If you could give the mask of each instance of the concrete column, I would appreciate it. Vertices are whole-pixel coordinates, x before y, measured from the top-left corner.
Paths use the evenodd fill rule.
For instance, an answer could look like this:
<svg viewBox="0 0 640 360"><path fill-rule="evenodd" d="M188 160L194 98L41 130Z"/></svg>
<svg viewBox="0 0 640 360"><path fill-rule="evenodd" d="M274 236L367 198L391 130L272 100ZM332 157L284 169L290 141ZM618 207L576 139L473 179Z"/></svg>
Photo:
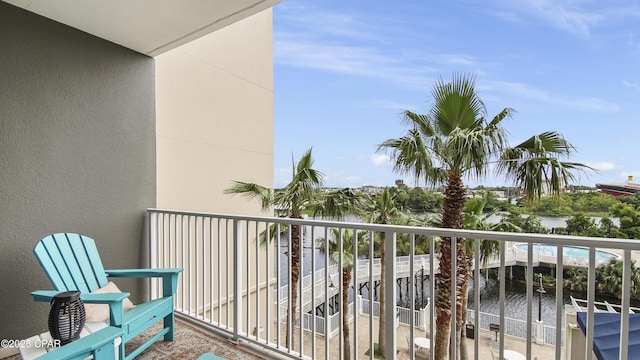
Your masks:
<svg viewBox="0 0 640 360"><path fill-rule="evenodd" d="M536 320L536 331L535 342L538 344L544 344L544 332L543 321Z"/></svg>
<svg viewBox="0 0 640 360"><path fill-rule="evenodd" d="M421 319L419 327L419 329L425 331L427 330L427 325L428 313L429 305L421 310Z"/></svg>

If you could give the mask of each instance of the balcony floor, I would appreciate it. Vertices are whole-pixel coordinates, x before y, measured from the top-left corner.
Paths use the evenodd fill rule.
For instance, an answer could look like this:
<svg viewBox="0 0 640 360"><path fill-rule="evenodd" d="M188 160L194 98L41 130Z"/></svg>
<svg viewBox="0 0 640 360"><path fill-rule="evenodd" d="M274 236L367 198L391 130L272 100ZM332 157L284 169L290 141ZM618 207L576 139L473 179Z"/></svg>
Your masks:
<svg viewBox="0 0 640 360"><path fill-rule="evenodd" d="M194 326L176 318L176 323L175 340L171 342L158 341L135 358L137 360L155 360L164 359L168 360L197 359L201 354L208 353L227 359L253 360L258 359L266 359L253 353L208 331ZM160 329L160 324L158 324L150 330L142 334L127 344L127 352L144 342Z"/></svg>
<svg viewBox="0 0 640 360"><path fill-rule="evenodd" d="M173 343L157 342L147 350L138 356L135 360L178 359L196 359L199 355L208 352L226 359L243 359L250 360L255 359L284 358L268 350L262 355L250 351L247 347L239 346L222 338L211 332L177 319L176 324L176 339ZM491 359L491 348L497 355L497 349L499 345L495 340L495 333L485 330L480 330L479 337L479 359ZM358 358L370 358L364 355L368 349L369 337L369 315L359 315L358 332L359 343ZM409 326L402 324L397 329L397 360L410 359L409 350L407 339L410 333ZM540 345L532 343L532 355L542 359L551 359L555 357L555 347L551 346ZM526 354L526 344L524 340L505 335L505 349L510 349ZM339 336L336 332L331 338L329 359L339 359ZM324 336L316 336L316 356L321 359L325 358ZM304 355L311 356L311 336L310 332L305 332L304 339L306 351ZM474 339L467 339L468 357L473 360ZM143 334L134 341L134 346L144 341L149 335ZM377 338L378 320L375 316L373 321L374 333L374 338ZM414 337L428 336L423 330L415 329ZM429 359L424 353L416 353L416 359ZM283 336L286 331L286 325L282 325L281 329ZM295 341L298 347L298 335L296 331ZM353 335L353 321L350 326Z"/></svg>
<svg viewBox="0 0 640 360"><path fill-rule="evenodd" d="M196 359L201 355L205 353L210 353L226 359L255 360L258 359L266 359L266 357L260 357L242 348L235 344L215 335L208 331L195 327L190 324L176 318L176 325L175 340L171 342L158 341L134 359L139 360L189 360ZM127 344L127 352L136 347L148 339L160 330L161 322ZM0 357L3 360L20 360L23 358L18 354L3 358Z"/></svg>
<svg viewBox="0 0 640 360"><path fill-rule="evenodd" d="M176 333L174 342L165 342L159 341L136 357L136 360L148 360L197 359L201 354L210 353L228 359L252 360L259 359L283 358L276 353L268 352L262 355L250 351L247 347L239 346L209 331L197 327L180 319L176 319ZM364 355L368 348L369 336L369 315L360 315L358 327L359 343L358 358L369 358ZM490 348L497 349L499 344L495 342L495 333L481 329L479 343L480 359L491 359ZM401 324L397 330L397 360L410 359L407 337L409 336L409 327ZM532 344L532 354L540 359L555 358L555 347ZM505 348L518 351L523 354L526 352L526 344L524 340L505 336ZM157 325L130 342L127 347L128 351L147 339L160 329L160 324ZM337 333L331 338L329 359L339 358L339 337ZM316 357L325 358L324 336L317 336L316 341ZM310 356L312 351L308 348L311 343L310 333L306 332L304 336L306 355ZM469 358L473 358L473 339L467 339ZM374 317L374 338L377 338L378 319ZM414 337L425 336L425 332L415 328ZM424 353L416 353L416 359L429 359ZM5 360L21 360L20 354L6 358ZM353 335L353 322L350 329ZM281 331L286 331L285 325Z"/></svg>
<svg viewBox="0 0 640 360"><path fill-rule="evenodd" d="M370 320L367 314L359 315L358 328L358 359L370 359L365 354L369 350L370 332ZM497 356L499 345L495 340L495 333L487 330L479 329L479 359L492 359L491 350ZM325 358L325 340L323 336L316 336L316 358L321 359L340 359L339 344L340 335L336 331L331 338L329 346L329 356ZM396 330L397 360L410 360L409 347L407 339L410 335L410 327L402 323ZM532 342L532 358L545 359L555 359L555 346L541 345ZM505 349L514 350L526 355L526 343L524 339L509 336L505 336ZM305 332L303 339L305 346L305 355L312 356L310 332ZM474 359L474 339L466 339L469 359ZM378 318L374 316L373 321L374 342L377 342L378 332ZM413 337L429 337L428 332L415 328ZM428 355L423 352L416 352L415 358L419 360L429 359ZM299 332L294 334L296 349L299 345ZM352 336L354 332L353 322L350 322L350 332ZM281 329L283 335L286 330L286 325L282 324Z"/></svg>

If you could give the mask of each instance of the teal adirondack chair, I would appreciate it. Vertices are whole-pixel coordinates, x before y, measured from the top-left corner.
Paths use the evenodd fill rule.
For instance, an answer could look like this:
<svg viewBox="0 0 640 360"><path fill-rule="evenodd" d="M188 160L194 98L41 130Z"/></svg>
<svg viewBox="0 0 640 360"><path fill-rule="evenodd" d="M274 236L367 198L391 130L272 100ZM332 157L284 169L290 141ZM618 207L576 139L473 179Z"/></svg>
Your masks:
<svg viewBox="0 0 640 360"><path fill-rule="evenodd" d="M114 343L117 338L122 336L122 329L115 327L107 327L98 331L59 348L37 357L37 360L83 360L91 356L95 360L112 360L116 358L116 353L114 347Z"/></svg>
<svg viewBox="0 0 640 360"><path fill-rule="evenodd" d="M70 233L58 233L46 237L37 243L34 249L36 257L47 274L55 289L54 291L35 291L31 293L35 301L50 302L55 294L66 291L77 290L81 292L81 299L88 304L109 304L110 326L122 329L122 342L119 349L119 359L131 360L164 335L164 341L174 341L174 296L177 286L178 274L184 270L179 268L115 270L104 270L94 240L86 236ZM89 294L108 284L107 277L138 278L162 277L162 297L140 304L125 312L123 308L123 300L129 297L128 292L115 293ZM129 354L125 355L125 343L138 335L160 320L164 322L163 329ZM73 347L75 342L64 345Z"/></svg>

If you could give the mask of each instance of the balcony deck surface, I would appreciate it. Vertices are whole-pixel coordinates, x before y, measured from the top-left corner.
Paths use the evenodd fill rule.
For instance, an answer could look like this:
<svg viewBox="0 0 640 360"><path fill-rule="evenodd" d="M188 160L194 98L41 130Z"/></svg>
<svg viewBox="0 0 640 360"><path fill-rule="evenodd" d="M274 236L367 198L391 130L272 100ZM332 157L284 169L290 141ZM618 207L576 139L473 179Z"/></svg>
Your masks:
<svg viewBox="0 0 640 360"><path fill-rule="evenodd" d="M358 354L357 359L370 359L365 354L369 348L370 334L370 322L367 313L359 316L358 329ZM495 332L480 329L479 334L479 359L492 359L491 348L496 355L500 344L495 341ZM324 337L316 336L316 359L339 359L339 339L340 335L336 332L331 338L329 346L329 356L325 358L325 347ZM407 340L410 334L410 327L401 323L397 329L397 360L410 360L410 349ZM545 359L555 359L555 347L547 345L539 345L532 342L532 358ZM526 342L522 339L509 336L505 336L505 349L514 350L522 354L526 354ZM303 339L305 347L305 355L312 356L310 332L305 332ZM474 359L474 339L466 339L469 359ZM373 333L374 342L377 342L378 334L378 318L374 316L373 325ZM415 328L413 337L429 337L427 332ZM415 359L430 359L425 352L416 352ZM295 348L299 348L299 335L295 334ZM353 322L350 322L350 333L354 334ZM283 335L286 330L286 325L282 325L281 331ZM353 347L353 337L351 343Z"/></svg>
<svg viewBox="0 0 640 360"><path fill-rule="evenodd" d="M210 353L228 359L253 360L275 358L283 358L267 350L262 354L258 354L252 349L232 343L213 333L177 319L176 324L176 334L174 342L157 342L138 356L135 360L150 360L197 359L201 354ZM358 359L369 358L364 354L368 350L369 338L369 315L360 315L358 326ZM497 349L499 345L495 341L495 333L481 329L479 339L480 359L492 359L490 348ZM400 325L397 330L397 360L403 360L410 359L407 337L409 336L409 327L405 325ZM532 344L532 355L542 359L551 359L555 357L555 347ZM505 336L505 349L510 349L525 354L527 349L524 340ZM331 338L329 346L329 359L339 359L339 334L335 333ZM316 336L316 358L325 360L325 350L324 337ZM308 331L303 338L305 345L305 355L311 356L311 335ZM148 331L130 342L131 346L135 346L150 337L153 333ZM473 359L474 339L467 339L467 346L469 353L469 358ZM374 339L377 339L378 319L373 317ZM422 337L426 336L424 331L415 328L414 337ZM425 353L416 353L416 359L429 359ZM6 360L19 360L20 356L16 355L6 358ZM299 335L294 334L296 347L299 347ZM287 327L283 324L281 330L283 338ZM351 334L355 333L352 322L350 328ZM159 329L154 327L155 332Z"/></svg>

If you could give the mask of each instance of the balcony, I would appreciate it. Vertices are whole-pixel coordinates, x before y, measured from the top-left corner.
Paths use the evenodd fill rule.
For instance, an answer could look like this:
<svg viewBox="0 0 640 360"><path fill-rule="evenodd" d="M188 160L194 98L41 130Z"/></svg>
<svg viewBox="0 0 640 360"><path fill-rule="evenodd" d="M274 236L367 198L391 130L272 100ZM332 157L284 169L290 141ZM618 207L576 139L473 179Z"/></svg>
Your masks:
<svg viewBox="0 0 640 360"><path fill-rule="evenodd" d="M526 303L521 310L526 316L526 320L509 319L503 305L498 314L482 314L480 292L474 292L473 304L467 315L467 350L470 359L505 358L514 351L529 359L589 359L594 349L594 317L599 308L595 298L596 249L602 249L618 255L624 260L623 297L619 308L621 349L620 359L634 358L628 354L630 301L630 259L639 257L640 242L633 240L605 239L550 235L489 232L266 217L255 217L159 210L148 210L149 265L153 267L183 267L175 307L180 320L196 324L261 356L292 358L337 359L349 348L353 359L374 358L370 351L378 341L379 307L370 286L380 279L380 259L374 258L373 247L365 254L352 249L357 259L349 286L349 306L347 327L343 324L340 301L344 291L341 274L345 264L332 262L328 253L316 250L312 239L330 238L330 228L357 233L384 233L386 237L386 284L395 284L400 277L409 282L408 289L414 289L417 274L427 277L439 271L435 242L431 240L429 254L416 255L416 238L426 237L430 240L442 237L474 239L478 250L481 240L494 240L500 243L500 254L484 263L475 260L472 268L475 274L488 267L497 269L499 279L504 279L511 266L523 266L526 274ZM416 309L416 291L408 291L408 307L403 308L390 301L385 302L386 342L386 358L409 359L434 359L433 351L415 347L412 338L425 337L435 343L435 312L430 295L423 303L426 307ZM580 266L587 269L589 279L586 299L582 307L587 313L586 336L576 327L572 309L563 293L564 284L561 277L556 279L555 324L565 324L556 328L536 322L537 302L533 268L542 262L554 267L556 273L562 273L565 266ZM302 225L300 275L295 315L289 312L293 288L288 286L292 225ZM562 249L568 246L586 248L587 257L578 263L564 257ZM556 245L558 250L555 259L533 253L534 244ZM396 240L400 238L409 240L409 256L395 258ZM399 286L386 286L384 291L386 299L398 299ZM274 229L279 229L275 241L260 243L261 234L267 238ZM500 280L499 299L502 305L506 299L505 282ZM529 251L522 253L514 250L513 244L525 244ZM149 283L151 297L157 296L158 284ZM480 289L480 276L471 279L474 288ZM428 281L428 294L435 294L434 282ZM451 348L451 358L457 357L457 348ZM343 336L347 330L350 335L348 346ZM452 305L452 319L457 315ZM481 258L477 249L474 259ZM459 331L453 323L452 332ZM451 270L455 274L455 261Z"/></svg>

